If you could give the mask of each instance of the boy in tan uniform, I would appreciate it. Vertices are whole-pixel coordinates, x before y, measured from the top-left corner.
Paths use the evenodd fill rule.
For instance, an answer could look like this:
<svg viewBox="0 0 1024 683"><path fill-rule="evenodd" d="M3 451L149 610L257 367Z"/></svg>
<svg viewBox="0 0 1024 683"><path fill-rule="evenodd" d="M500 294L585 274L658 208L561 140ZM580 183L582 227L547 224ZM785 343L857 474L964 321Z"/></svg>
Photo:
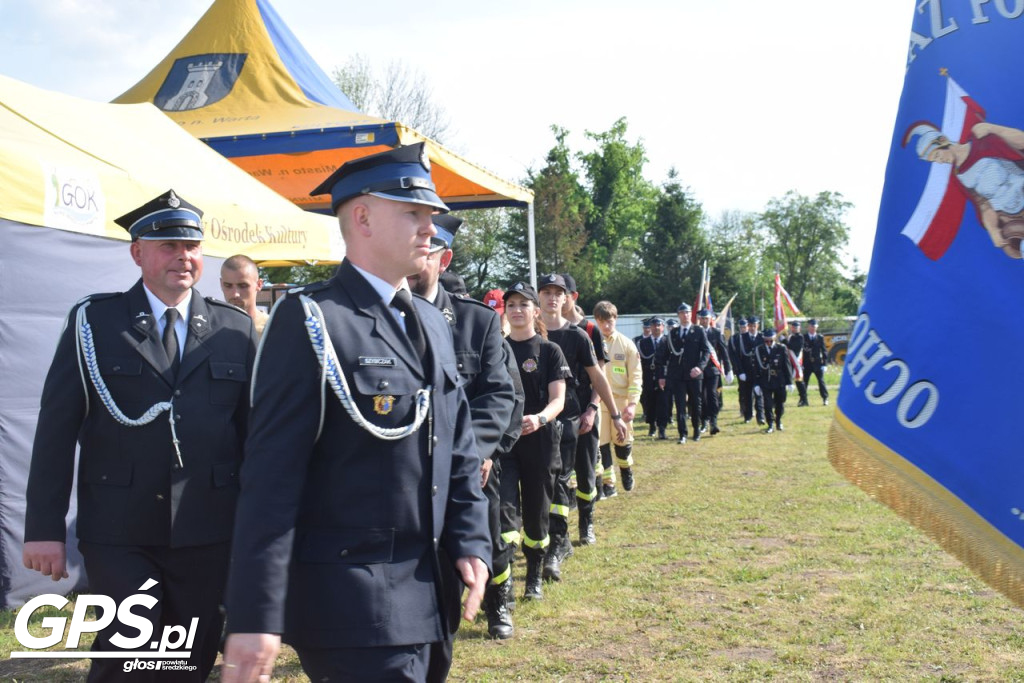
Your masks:
<svg viewBox="0 0 1024 683"><path fill-rule="evenodd" d="M611 446L614 442L615 461L620 467L623 489L630 492L634 487L632 448L633 438L633 421L642 390L642 370L638 350L632 340L616 330L617 307L609 301L600 301L595 305L594 316L602 332L608 361L604 368L616 404L615 411L621 413L627 428L626 438L622 440L613 437L607 426L610 422L607 415L608 406L602 403L600 446L602 457L609 470L611 465Z"/></svg>

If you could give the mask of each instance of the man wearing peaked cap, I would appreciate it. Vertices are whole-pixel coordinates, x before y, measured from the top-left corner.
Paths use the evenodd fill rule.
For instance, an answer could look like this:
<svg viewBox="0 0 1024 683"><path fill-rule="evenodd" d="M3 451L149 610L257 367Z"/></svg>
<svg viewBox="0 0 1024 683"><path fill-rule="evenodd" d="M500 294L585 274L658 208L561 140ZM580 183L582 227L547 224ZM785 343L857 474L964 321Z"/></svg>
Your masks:
<svg viewBox="0 0 1024 683"><path fill-rule="evenodd" d="M436 193L436 189L430 174L431 168L425 143L416 143L346 162L311 192L311 196L331 194L332 212L336 213L340 205L350 199L363 195L370 195L399 202L423 205L447 213L448 208Z"/></svg>
<svg viewBox="0 0 1024 683"><path fill-rule="evenodd" d="M522 413L522 385L512 351L503 338L500 318L490 307L471 299L454 296L444 287L442 277L452 261L455 237L464 220L448 214L437 214L432 218L438 234L431 238L432 248L423 270L409 278L411 288L442 312L452 331L458 368L469 404L473 430L482 461L481 477L488 502L489 522L493 544L491 558L495 576L486 589L484 604L488 620L488 631L492 637L504 639L513 636L513 627L507 603L511 595L511 546L502 540L500 529L500 455L509 451L521 432ZM453 628L458 626L459 590L448 603L457 610L449 619ZM432 656L431 671L446 674L449 656L436 666ZM453 576L451 585L462 587Z"/></svg>
<svg viewBox="0 0 1024 683"><path fill-rule="evenodd" d="M766 434L776 430L783 431L782 417L784 413L787 392L792 389L794 373L787 347L780 343L776 343L776 331L770 327L765 329L762 336L763 344L754 350L753 356L756 370L756 387L755 392L763 397L767 422Z"/></svg>
<svg viewBox="0 0 1024 683"><path fill-rule="evenodd" d="M683 301L677 308L679 327L671 331L659 345L656 358L659 385L673 397L676 408L680 445L687 442L686 417L689 412L695 442L700 440L701 398L704 374L710 358L711 350L705 330L691 322L691 306Z"/></svg>
<svg viewBox="0 0 1024 683"><path fill-rule="evenodd" d="M252 412L227 599L227 638L222 680L228 683L270 675L281 640L292 644L311 680L424 680L453 632L445 580L456 572L469 589L463 616L472 620L483 598L492 559L486 499L481 488L481 461L473 434L470 410L459 377L450 324L433 304L410 293L407 278L425 270L438 233L433 214L447 211L432 183L422 143L347 162L312 192L331 195L347 254L332 280L298 288L279 300L265 329L253 384Z"/></svg>
<svg viewBox="0 0 1024 683"><path fill-rule="evenodd" d="M828 352L823 338L818 332L818 321L812 318L807 321L807 332L804 337L803 373L805 384L805 392L809 389L810 377L814 376L817 380L819 392L823 405L828 405L829 393L824 380L824 369L829 361Z"/></svg>
<svg viewBox="0 0 1024 683"><path fill-rule="evenodd" d="M195 618L197 629L189 663L196 668L187 680L205 680L216 658L223 621L219 611L226 575L248 409L248 390L257 339L251 319L242 311L217 299L201 297L194 287L202 275L202 212L171 190L115 220L132 235L130 253L141 271L141 279L125 293L91 295L73 307L44 385L28 484L24 564L58 580L66 575L66 517L75 469L75 444L79 444L77 534L91 593L109 596L118 604L141 591L157 599L153 609L133 611L151 622L156 634L171 626L188 628ZM93 681L115 680L123 676L122 661L95 657L88 677ZM93 651L115 651L110 639L120 628L115 624L96 635Z"/></svg>
<svg viewBox="0 0 1024 683"><path fill-rule="evenodd" d="M763 395L754 392L755 381L757 376L757 370L753 355L754 350L763 345L763 337L758 330L760 319L755 314L747 317L748 324L746 334L739 339L743 349L743 361L740 366L744 375L739 378L746 383L740 385L741 399L741 405L745 405L744 422L748 423L755 416L758 425L763 425L765 420Z"/></svg>
<svg viewBox="0 0 1024 683"><path fill-rule="evenodd" d="M746 318L740 318L735 321L736 329L728 339L727 348L731 363L737 378L738 386L738 400L741 416L745 419L750 420L751 410L749 401L751 396L749 382L747 373L744 341L746 336L748 324Z"/></svg>

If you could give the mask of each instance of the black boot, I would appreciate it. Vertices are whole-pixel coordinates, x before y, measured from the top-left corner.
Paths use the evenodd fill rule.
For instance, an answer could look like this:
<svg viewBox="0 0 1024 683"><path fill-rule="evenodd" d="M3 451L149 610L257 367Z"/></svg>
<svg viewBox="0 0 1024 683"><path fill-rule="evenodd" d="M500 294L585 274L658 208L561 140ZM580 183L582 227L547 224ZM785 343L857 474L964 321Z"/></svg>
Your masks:
<svg viewBox="0 0 1024 683"><path fill-rule="evenodd" d="M523 599L526 600L543 600L542 585L542 564L544 557L539 550L535 552L531 552L527 559L527 569Z"/></svg>
<svg viewBox="0 0 1024 683"><path fill-rule="evenodd" d="M712 419L710 423L710 433L712 436L717 434L721 431L717 424L717 419Z"/></svg>
<svg viewBox="0 0 1024 683"><path fill-rule="evenodd" d="M489 635L495 639L508 639L514 635L514 629L510 612L507 606L506 593L510 593L511 581L507 580L498 585L491 584L487 586L484 599L485 610L487 615Z"/></svg>
<svg viewBox="0 0 1024 683"><path fill-rule="evenodd" d="M579 533L580 545L592 545L596 544L596 537L594 532L593 515L593 508L592 504L581 504L579 508Z"/></svg>
<svg viewBox="0 0 1024 683"><path fill-rule="evenodd" d="M547 550L543 560L542 577L545 581L560 581L561 577L561 563L562 559L559 552L559 542L555 539L553 539ZM529 575L527 581L528 585L527 590L529 590Z"/></svg>

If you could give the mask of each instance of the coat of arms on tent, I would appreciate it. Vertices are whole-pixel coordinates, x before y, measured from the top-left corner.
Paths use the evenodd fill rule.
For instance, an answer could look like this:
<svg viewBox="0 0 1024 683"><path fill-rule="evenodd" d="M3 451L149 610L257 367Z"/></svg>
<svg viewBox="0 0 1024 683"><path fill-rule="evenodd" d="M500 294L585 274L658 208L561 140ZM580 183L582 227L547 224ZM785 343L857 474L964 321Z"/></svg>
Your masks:
<svg viewBox="0 0 1024 683"><path fill-rule="evenodd" d="M175 61L154 100L155 105L165 111L185 111L197 109L213 104L224 98L232 89L244 65L247 54L204 54L180 58Z"/></svg>

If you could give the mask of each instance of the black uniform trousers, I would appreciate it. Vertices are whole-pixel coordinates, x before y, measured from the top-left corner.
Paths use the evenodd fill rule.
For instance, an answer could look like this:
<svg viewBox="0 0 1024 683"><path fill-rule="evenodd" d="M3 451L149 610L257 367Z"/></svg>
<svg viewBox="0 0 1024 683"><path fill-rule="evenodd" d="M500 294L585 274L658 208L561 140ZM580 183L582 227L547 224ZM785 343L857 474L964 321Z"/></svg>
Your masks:
<svg viewBox="0 0 1024 683"><path fill-rule="evenodd" d="M769 426L780 423L785 410L785 405L787 394L787 390L785 386L781 386L773 388L765 384L762 387L764 402L765 415Z"/></svg>
<svg viewBox="0 0 1024 683"><path fill-rule="evenodd" d="M756 382L749 379L740 388L747 411L744 415L744 419L748 420L756 414L757 421L759 424L764 422L765 416L764 400L763 396L758 396L753 390Z"/></svg>
<svg viewBox="0 0 1024 683"><path fill-rule="evenodd" d="M296 650L302 667L311 681L338 683L388 683L406 681L419 683L423 681L443 681L448 674L430 669L430 663L436 659L436 649L441 643L392 646L313 649L304 648Z"/></svg>
<svg viewBox="0 0 1024 683"><path fill-rule="evenodd" d="M640 403L644 413L644 417L646 424L650 427L655 427L657 424L657 416L658 412L656 399L657 395L658 385L654 370L652 366L652 359L641 359L642 379L642 390L640 399Z"/></svg>
<svg viewBox="0 0 1024 683"><path fill-rule="evenodd" d="M598 413L595 417L592 429L586 433L578 435L575 456L575 465L577 485L576 495L579 501L585 504L593 501L596 487L599 483L597 479L597 466L599 455L599 426L600 414Z"/></svg>
<svg viewBox="0 0 1024 683"><path fill-rule="evenodd" d="M751 389L750 382L746 380L741 380L737 378L738 398L739 409L741 416L744 420L748 420L752 418L751 396Z"/></svg>
<svg viewBox="0 0 1024 683"><path fill-rule="evenodd" d="M717 425L717 418L721 408L721 396L719 392L721 377L717 372L704 372L702 384L702 394L701 415L702 421L708 421L713 425Z"/></svg>
<svg viewBox="0 0 1024 683"><path fill-rule="evenodd" d="M559 454L559 461L550 511L549 532L555 536L568 534L568 518L571 492L570 483L576 460L576 455L580 417L567 419L559 418L557 420L561 427L561 438L558 446Z"/></svg>
<svg viewBox="0 0 1024 683"><path fill-rule="evenodd" d="M822 365L814 364L809 365L804 364L804 375L807 388L809 388L811 375L817 378L818 388L820 397L824 401L828 399L829 395L824 378L824 369Z"/></svg>
<svg viewBox="0 0 1024 683"><path fill-rule="evenodd" d="M678 430L680 437L687 436L686 426L686 415L689 414L692 425L695 431L699 431L699 427L701 416L703 377L692 378L679 374L670 373L666 382L666 391L671 393L675 405Z"/></svg>
<svg viewBox="0 0 1024 683"><path fill-rule="evenodd" d="M145 593L158 599L155 606L148 610L138 605L132 608L132 613L149 620L153 627L152 638L137 650L151 652L150 642L159 642L165 627L178 626L188 630L193 619L198 619L188 661L196 670L133 671L129 676L123 672L124 659L93 658L87 681L95 683L117 680L148 681L205 681L214 665L222 632L223 618L220 608L223 601L224 582L219 580L195 581L196 572L201 571L210 577L226 577L231 543L187 547L112 545L80 541L78 547L82 554L89 581L89 593L111 597L118 606L130 596ZM123 651L108 642L119 631L130 638L140 635L116 620L97 634L92 647L92 651ZM145 590L140 590L151 578L158 583Z"/></svg>
<svg viewBox="0 0 1024 683"><path fill-rule="evenodd" d="M556 476L560 467L558 444L560 440L560 429L558 421L550 423L540 430L520 437L510 453L502 456L500 485L501 497L501 522L503 535L518 532L521 524L523 532L523 551L525 555L540 558L549 542L550 507L553 496Z"/></svg>

